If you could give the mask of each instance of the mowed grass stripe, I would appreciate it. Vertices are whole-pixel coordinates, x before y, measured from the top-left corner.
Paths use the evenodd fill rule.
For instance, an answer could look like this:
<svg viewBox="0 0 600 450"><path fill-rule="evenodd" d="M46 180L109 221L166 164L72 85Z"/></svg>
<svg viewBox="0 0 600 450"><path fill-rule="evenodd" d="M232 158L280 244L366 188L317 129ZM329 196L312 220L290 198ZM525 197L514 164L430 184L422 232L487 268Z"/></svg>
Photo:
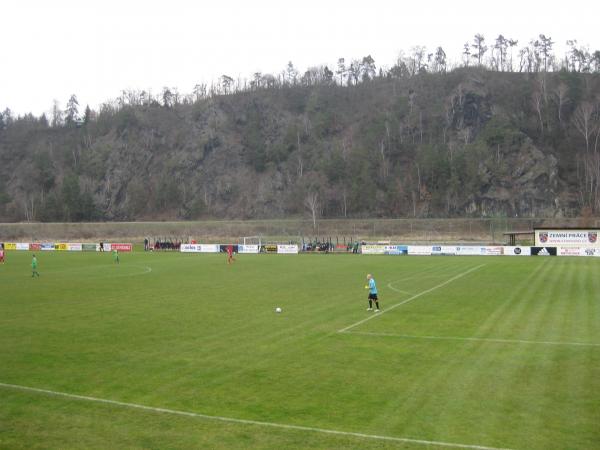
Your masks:
<svg viewBox="0 0 600 450"><path fill-rule="evenodd" d="M183 416L215 421L245 425L250 425L314 433L321 433L331 435L347 436L352 437L371 440L389 441L439 447L456 448L479 450L511 450L506 448L501 448L472 444L463 444L408 438L367 434L363 433L294 425L218 416L151 406L81 395L73 394L26 386L8 384L0 382L0 387L26 391L84 401L98 403L127 408L179 416Z"/></svg>

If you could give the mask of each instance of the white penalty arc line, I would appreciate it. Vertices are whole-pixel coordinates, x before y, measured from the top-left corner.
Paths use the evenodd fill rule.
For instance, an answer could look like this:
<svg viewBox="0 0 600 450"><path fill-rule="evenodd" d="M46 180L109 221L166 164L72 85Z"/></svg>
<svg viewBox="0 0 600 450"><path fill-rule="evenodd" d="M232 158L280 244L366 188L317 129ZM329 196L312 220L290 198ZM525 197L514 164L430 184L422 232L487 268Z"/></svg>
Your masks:
<svg viewBox="0 0 600 450"><path fill-rule="evenodd" d="M370 316L346 327L338 330L339 334L345 332L353 328L377 317L398 307L414 300L426 294L445 286L450 283L467 275L477 270L486 265L487 264L482 264L472 268L453 277L435 286L412 296L407 299L388 308L380 312Z"/></svg>
<svg viewBox="0 0 600 450"><path fill-rule="evenodd" d="M600 347L600 343L571 342L567 341L543 341L527 340L513 339L491 338L465 337L448 336L408 335L380 332L347 331L346 334L352 334L370 336L392 337L410 339L441 340L475 341L498 343L519 344L553 345L558 346L562 345L567 346Z"/></svg>
<svg viewBox="0 0 600 450"><path fill-rule="evenodd" d="M326 429L313 427L252 420L209 415L185 411L169 409L94 397L74 394L26 386L4 383L0 383L0 387L9 389L33 392L91 402L107 404L115 406L174 415L197 418L214 421L267 427L342 436L347 436L375 440L399 442L433 446L468 449L479 450L512 450L505 448L501 448L478 445L451 443L419 439L395 437Z"/></svg>

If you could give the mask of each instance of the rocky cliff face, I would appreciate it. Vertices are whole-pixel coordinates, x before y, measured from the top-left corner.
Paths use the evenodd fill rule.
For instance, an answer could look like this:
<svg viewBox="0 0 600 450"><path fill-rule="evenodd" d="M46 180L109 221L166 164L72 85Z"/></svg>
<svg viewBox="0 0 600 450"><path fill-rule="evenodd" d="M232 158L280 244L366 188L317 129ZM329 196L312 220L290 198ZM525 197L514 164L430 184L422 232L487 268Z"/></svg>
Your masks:
<svg viewBox="0 0 600 450"><path fill-rule="evenodd" d="M0 212L0 220L187 219L208 217L249 218L300 216L313 212L324 217L546 216L572 216L594 203L584 192L581 169L587 163L585 142L574 124L579 105L595 101L599 80L579 74L547 74L540 92L540 80L525 75L488 72L473 69L401 79L379 78L350 88L331 85L299 86L264 89L166 106L155 103L105 107L82 126L49 127L37 118L21 118L0 130ZM573 87L568 106L562 106L560 119L553 91L560 83ZM316 195L317 202L310 206L310 195ZM590 120L598 118L596 109Z"/></svg>

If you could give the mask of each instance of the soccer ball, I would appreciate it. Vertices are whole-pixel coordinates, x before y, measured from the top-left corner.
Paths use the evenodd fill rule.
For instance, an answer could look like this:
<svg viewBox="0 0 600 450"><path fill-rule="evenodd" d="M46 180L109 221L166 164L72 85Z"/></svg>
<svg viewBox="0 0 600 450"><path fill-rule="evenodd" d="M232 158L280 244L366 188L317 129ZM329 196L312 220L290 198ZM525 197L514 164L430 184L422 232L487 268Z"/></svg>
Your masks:
<svg viewBox="0 0 600 450"><path fill-rule="evenodd" d="M279 307L278 306L275 310L276 313L281 313L282 311L283 310Z"/></svg>

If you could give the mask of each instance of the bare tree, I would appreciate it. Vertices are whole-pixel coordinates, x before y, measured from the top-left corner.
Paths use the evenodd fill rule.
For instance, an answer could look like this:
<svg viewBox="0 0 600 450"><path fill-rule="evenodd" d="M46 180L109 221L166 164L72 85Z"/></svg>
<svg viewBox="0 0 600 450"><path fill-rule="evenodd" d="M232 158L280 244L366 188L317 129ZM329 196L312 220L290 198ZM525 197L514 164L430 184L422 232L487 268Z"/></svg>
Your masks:
<svg viewBox="0 0 600 450"><path fill-rule="evenodd" d="M471 55L470 46L468 42L464 44L463 49L463 58L465 67L468 67L469 65Z"/></svg>
<svg viewBox="0 0 600 450"><path fill-rule="evenodd" d="M586 154L589 153L590 143L590 138L598 125L593 119L594 117L595 109L594 105L588 102L584 102L579 105L575 111L573 117L573 122L576 128L581 134L584 137L586 145Z"/></svg>
<svg viewBox="0 0 600 450"><path fill-rule="evenodd" d="M544 71L547 71L548 64L552 59L552 47L554 43L550 37L547 37L543 34L539 34L539 48L543 59Z"/></svg>
<svg viewBox="0 0 600 450"><path fill-rule="evenodd" d="M488 48L485 44L485 39L483 35L478 33L474 37L473 42L470 46L474 49L474 53L470 57L477 59L478 66L482 66L483 58Z"/></svg>
<svg viewBox="0 0 600 450"><path fill-rule="evenodd" d="M555 97L557 102L557 106L558 114L559 124L562 125L562 109L565 104L569 102L568 93L568 86L562 81L557 87L554 92Z"/></svg>
<svg viewBox="0 0 600 450"><path fill-rule="evenodd" d="M340 85L343 86L344 84L344 80L347 76L347 70L345 64L345 59L343 58L339 58L337 62L337 67L336 74L339 76L340 80Z"/></svg>
<svg viewBox="0 0 600 450"><path fill-rule="evenodd" d="M313 230L316 230L316 220L318 212L319 204L318 193L314 191L310 191L305 198L304 203L305 207L310 211L312 217L313 225Z"/></svg>

